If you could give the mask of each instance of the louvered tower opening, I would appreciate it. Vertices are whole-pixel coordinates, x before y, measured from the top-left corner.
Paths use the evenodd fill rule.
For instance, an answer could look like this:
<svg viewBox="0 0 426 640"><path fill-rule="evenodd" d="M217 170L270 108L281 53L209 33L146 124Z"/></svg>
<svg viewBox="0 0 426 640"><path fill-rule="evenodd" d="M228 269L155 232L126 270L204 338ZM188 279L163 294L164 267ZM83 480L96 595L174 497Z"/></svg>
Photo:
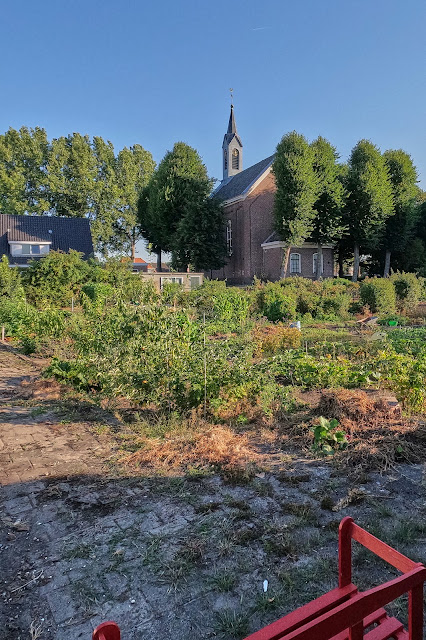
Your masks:
<svg viewBox="0 0 426 640"><path fill-rule="evenodd" d="M232 169L234 170L238 170L239 168L239 153L238 149L234 149L232 153Z"/></svg>

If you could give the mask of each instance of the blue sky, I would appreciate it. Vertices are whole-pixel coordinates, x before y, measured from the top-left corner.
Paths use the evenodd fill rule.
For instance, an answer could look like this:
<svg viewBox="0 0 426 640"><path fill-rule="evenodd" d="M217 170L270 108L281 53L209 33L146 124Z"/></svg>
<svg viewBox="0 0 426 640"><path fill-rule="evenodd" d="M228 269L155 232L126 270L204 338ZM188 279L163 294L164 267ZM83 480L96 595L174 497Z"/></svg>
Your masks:
<svg viewBox="0 0 426 640"><path fill-rule="evenodd" d="M422 0L207 0L101 0L45 0L39 2L16 0L2 3L2 36L0 40L0 131L23 125L45 127L50 138L76 131L110 139L117 150L138 142L152 152L157 163L176 140L182 140L198 149L212 177L221 177L221 145L229 114L229 87L233 87L237 124L244 146L245 168L272 153L283 134L294 129L313 139L320 134L332 141L345 161L353 147L360 138L369 138L382 149L402 148L411 154L419 172L421 186L426 190L426 3Z"/></svg>

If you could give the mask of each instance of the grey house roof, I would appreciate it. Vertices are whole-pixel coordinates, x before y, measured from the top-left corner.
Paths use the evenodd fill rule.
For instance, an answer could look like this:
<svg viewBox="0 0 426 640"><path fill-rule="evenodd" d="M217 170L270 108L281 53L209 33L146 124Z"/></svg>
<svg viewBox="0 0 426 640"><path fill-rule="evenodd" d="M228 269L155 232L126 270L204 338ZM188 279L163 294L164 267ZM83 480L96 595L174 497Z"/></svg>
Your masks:
<svg viewBox="0 0 426 640"><path fill-rule="evenodd" d="M71 249L81 252L86 258L93 253L93 247L90 229L89 220L84 218L76 218L45 216L32 216L0 214L0 256L7 255L11 264L26 264L35 257L11 257L10 252L9 242L51 242L50 249L67 252Z"/></svg>
<svg viewBox="0 0 426 640"><path fill-rule="evenodd" d="M235 175L229 180L223 183L217 188L212 196L223 201L229 200L245 194L256 180L269 168L273 161L275 155L272 155Z"/></svg>

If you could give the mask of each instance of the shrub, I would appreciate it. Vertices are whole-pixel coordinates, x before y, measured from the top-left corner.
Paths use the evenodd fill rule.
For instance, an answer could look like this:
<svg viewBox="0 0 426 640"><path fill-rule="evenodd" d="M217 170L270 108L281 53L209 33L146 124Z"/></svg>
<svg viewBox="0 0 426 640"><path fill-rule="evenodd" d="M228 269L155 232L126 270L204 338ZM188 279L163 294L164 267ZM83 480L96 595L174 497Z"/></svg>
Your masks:
<svg viewBox="0 0 426 640"><path fill-rule="evenodd" d="M0 264L0 298L4 298L16 300L24 300L25 296L21 281L21 276L19 270L16 268L10 268L7 256L3 254Z"/></svg>
<svg viewBox="0 0 426 640"><path fill-rule="evenodd" d="M301 333L298 329L285 327L281 324L274 325L258 326L252 331L252 336L256 346L256 351L257 355L265 354L272 355L277 351L289 348L299 348L301 344Z"/></svg>
<svg viewBox="0 0 426 640"><path fill-rule="evenodd" d="M94 283L89 283L83 286L81 290L81 293L89 298L89 299L96 308L101 309L105 304L108 298L112 298L114 294L114 288L109 284L101 282L96 282Z"/></svg>
<svg viewBox="0 0 426 640"><path fill-rule="evenodd" d="M28 269L26 269L23 275L24 284L29 301L37 306L51 305L58 307L70 306L72 297L78 294L82 285L89 279L90 269L89 264L82 259L82 254L72 250L68 254L60 251L52 251L46 256L38 260L32 260Z"/></svg>
<svg viewBox="0 0 426 640"><path fill-rule="evenodd" d="M349 307L351 303L351 297L348 293L340 292L334 295L326 295L320 298L321 316L329 315L333 315L338 316L342 318L346 317L348 314Z"/></svg>
<svg viewBox="0 0 426 640"><path fill-rule="evenodd" d="M189 299L196 307L200 312L205 313L207 322L212 324L210 331L222 331L226 333L240 330L248 322L252 295L251 291L227 287L225 282L213 281L205 281L202 286L193 291L189 295Z"/></svg>
<svg viewBox="0 0 426 640"><path fill-rule="evenodd" d="M398 309L406 311L413 310L417 305L422 296L423 288L423 279L419 279L414 273L395 272L390 279L395 289L396 298Z"/></svg>
<svg viewBox="0 0 426 640"><path fill-rule="evenodd" d="M396 306L396 300L395 289L390 279L378 278L370 278L372 279L367 279L361 284L360 291L361 301L370 308L373 313L394 313Z"/></svg>
<svg viewBox="0 0 426 640"><path fill-rule="evenodd" d="M277 322L285 320L294 320L296 316L296 300L294 296L283 287L279 283L267 283L258 293L258 309L262 315L272 322Z"/></svg>
<svg viewBox="0 0 426 640"><path fill-rule="evenodd" d="M181 284L173 282L167 282L163 284L161 295L162 302L166 304L170 304L182 306L187 302L188 297L186 293L185 293Z"/></svg>

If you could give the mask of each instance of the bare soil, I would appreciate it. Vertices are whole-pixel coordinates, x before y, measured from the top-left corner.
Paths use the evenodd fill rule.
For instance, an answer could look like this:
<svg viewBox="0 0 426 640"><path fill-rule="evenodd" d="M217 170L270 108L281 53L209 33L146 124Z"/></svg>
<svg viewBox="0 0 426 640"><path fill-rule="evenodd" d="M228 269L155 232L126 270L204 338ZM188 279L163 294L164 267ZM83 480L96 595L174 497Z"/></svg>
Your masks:
<svg viewBox="0 0 426 640"><path fill-rule="evenodd" d="M263 471L245 484L228 484L219 475L148 475L146 468L140 475L117 463L117 440L114 436L115 417L66 397L62 388L39 379L41 363L19 355L5 347L0 347L0 556L2 569L0 595L0 639L89 640L93 628L102 620L115 619L121 627L123 640L209 638L241 638L337 584L337 526L345 514L415 560L426 561L426 472L424 464L395 464L385 473L336 468L331 461L313 460L273 449L273 471ZM395 575L394 571L361 550L354 556L355 580L362 589ZM406 602L402 599L392 610L404 619ZM268 581L267 593L263 589L264 579Z"/></svg>

